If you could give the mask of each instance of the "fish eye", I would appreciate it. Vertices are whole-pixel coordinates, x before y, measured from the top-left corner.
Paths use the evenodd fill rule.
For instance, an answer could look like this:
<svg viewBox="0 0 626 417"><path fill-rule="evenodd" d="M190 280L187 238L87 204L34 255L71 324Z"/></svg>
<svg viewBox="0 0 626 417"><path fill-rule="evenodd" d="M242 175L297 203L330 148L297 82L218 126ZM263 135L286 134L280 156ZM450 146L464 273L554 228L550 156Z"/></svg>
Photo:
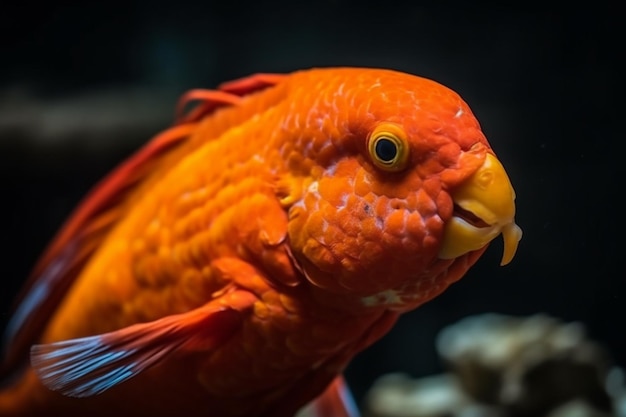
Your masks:
<svg viewBox="0 0 626 417"><path fill-rule="evenodd" d="M392 171L397 171L405 168L408 160L408 153L409 149L405 134L401 127L395 124L389 123L383 123L376 128L370 135L368 141L368 150L371 158L375 165L385 170Z"/></svg>
<svg viewBox="0 0 626 417"><path fill-rule="evenodd" d="M375 147L375 152L377 157L381 162L386 163L391 163L398 153L398 146L393 140L386 137L381 137L376 140Z"/></svg>

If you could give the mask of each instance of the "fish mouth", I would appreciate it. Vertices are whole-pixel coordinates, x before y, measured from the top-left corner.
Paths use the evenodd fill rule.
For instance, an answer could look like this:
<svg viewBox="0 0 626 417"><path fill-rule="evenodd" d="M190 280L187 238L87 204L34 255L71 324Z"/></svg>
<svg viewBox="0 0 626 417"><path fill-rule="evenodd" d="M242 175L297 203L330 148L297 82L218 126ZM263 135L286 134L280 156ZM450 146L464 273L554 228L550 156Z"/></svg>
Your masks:
<svg viewBox="0 0 626 417"><path fill-rule="evenodd" d="M494 155L488 153L482 166L466 181L454 190L451 194L454 204L452 218L445 224L443 241L439 254L440 259L453 259L471 251L481 249L502 233L504 243L504 248L501 265L506 265L513 259L522 235L522 229L514 222L515 210L515 193L508 177L502 165Z"/></svg>
<svg viewBox="0 0 626 417"><path fill-rule="evenodd" d="M453 217L456 217L464 221L470 225L476 228L486 228L491 226L482 219L475 214L470 211L465 209L458 204L454 203L453 213Z"/></svg>

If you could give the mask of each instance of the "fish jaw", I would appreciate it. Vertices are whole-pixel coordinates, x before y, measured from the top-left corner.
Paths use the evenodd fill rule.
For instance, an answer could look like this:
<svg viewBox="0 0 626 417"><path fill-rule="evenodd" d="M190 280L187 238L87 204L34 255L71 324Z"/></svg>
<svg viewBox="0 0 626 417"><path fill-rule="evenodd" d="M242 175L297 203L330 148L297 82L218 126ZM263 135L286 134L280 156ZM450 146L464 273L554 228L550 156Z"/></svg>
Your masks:
<svg viewBox="0 0 626 417"><path fill-rule="evenodd" d="M451 194L454 204L453 217L445 224L443 242L439 252L439 259L453 259L475 250L481 249L502 233L504 241L504 248L501 265L507 265L513 258L522 235L522 230L515 222L515 193L504 168L498 159L493 154L488 153L482 166L466 181L459 185Z"/></svg>

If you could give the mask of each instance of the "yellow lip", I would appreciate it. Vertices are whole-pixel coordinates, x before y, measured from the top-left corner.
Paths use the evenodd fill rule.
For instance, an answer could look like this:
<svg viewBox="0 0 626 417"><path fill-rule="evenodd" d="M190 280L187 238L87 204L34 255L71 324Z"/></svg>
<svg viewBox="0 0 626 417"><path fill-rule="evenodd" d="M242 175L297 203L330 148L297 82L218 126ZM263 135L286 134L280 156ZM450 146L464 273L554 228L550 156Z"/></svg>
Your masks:
<svg viewBox="0 0 626 417"><path fill-rule="evenodd" d="M504 237L504 250L501 265L506 265L513 259L522 235L522 230L514 222L515 208L515 194L504 168L497 158L493 154L488 154L482 166L465 182L451 194L455 205L462 210L457 210L445 227L443 243L438 256L443 259L452 259L471 251L478 250L486 245L501 233Z"/></svg>

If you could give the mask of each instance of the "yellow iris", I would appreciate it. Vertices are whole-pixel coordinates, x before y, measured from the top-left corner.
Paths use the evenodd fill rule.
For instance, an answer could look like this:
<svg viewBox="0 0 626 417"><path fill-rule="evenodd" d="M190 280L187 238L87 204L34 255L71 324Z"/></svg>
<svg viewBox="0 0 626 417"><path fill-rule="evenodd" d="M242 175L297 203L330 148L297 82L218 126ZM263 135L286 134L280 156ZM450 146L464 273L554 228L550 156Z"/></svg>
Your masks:
<svg viewBox="0 0 626 417"><path fill-rule="evenodd" d="M404 130L396 124L390 123L381 123L370 135L368 139L368 151L373 162L378 167L388 171L398 171L404 169L407 164L409 152L408 142Z"/></svg>

